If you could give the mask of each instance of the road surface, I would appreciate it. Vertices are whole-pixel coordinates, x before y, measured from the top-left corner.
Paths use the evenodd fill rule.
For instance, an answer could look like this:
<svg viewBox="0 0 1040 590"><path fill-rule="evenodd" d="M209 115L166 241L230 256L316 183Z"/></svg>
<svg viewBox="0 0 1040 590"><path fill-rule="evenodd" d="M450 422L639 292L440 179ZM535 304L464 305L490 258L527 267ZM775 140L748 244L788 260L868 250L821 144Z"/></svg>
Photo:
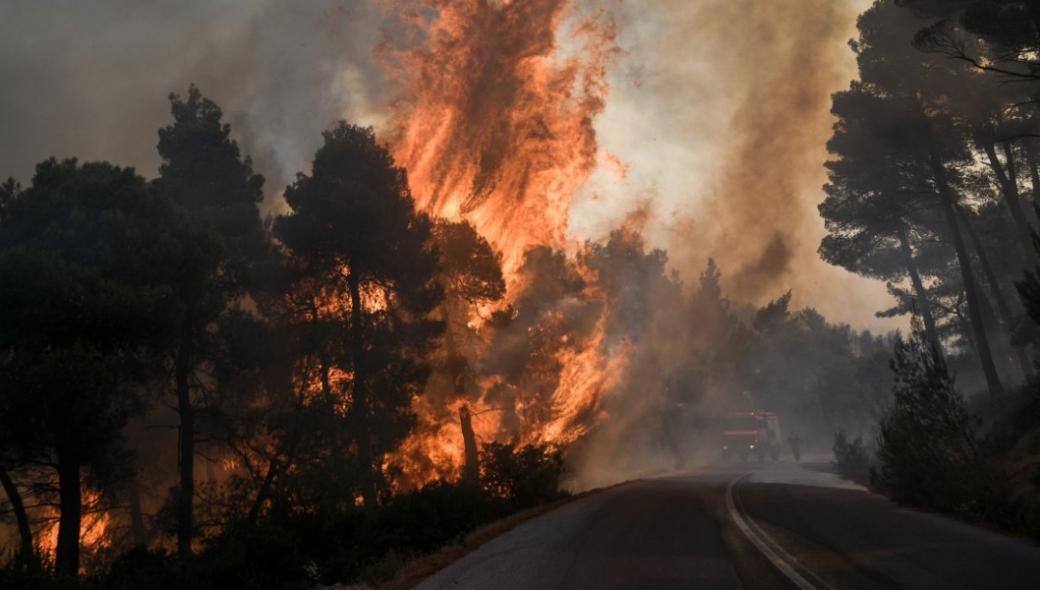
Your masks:
<svg viewBox="0 0 1040 590"><path fill-rule="evenodd" d="M597 589L616 588L660 589L687 588L754 590L780 588L831 589L935 588L1040 589L1040 547L1031 542L984 530L938 515L908 510L823 472L822 465L804 467L784 462L759 469L715 468L692 474L633 481L586 496L531 520L481 546L418 585L421 590Z"/></svg>

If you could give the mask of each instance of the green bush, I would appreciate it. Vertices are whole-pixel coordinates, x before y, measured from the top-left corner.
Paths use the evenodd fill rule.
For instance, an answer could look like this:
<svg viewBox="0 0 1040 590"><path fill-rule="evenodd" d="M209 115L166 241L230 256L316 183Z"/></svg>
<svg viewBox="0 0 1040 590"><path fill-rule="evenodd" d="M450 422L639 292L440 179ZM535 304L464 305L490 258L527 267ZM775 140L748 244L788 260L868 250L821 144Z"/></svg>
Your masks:
<svg viewBox="0 0 1040 590"><path fill-rule="evenodd" d="M836 432L833 447L835 459L835 465L839 473L844 478L865 485L869 483L872 464L872 453L863 440L862 436L857 436L854 440L850 440L844 431Z"/></svg>
<svg viewBox="0 0 1040 590"><path fill-rule="evenodd" d="M530 445L518 447L515 443L493 443L484 445L481 455L481 485L493 497L503 499L512 509L522 509L562 497L565 493L560 490L560 482L564 465L561 451L549 445Z"/></svg>
<svg viewBox="0 0 1040 590"><path fill-rule="evenodd" d="M976 514L982 511L987 484L991 481L981 453L977 418L968 412L944 359L930 348L919 333L909 340L897 339L892 367L895 373L894 404L882 415L879 426L877 458L878 466L872 482L898 501L919 507L959 513Z"/></svg>

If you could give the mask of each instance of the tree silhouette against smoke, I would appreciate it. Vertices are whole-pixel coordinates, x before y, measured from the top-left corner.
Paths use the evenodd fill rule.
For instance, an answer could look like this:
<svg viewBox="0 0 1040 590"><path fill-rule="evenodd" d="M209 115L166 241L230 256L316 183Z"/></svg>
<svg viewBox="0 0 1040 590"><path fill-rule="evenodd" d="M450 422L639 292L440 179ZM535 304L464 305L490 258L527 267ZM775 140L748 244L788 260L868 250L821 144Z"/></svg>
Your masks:
<svg viewBox="0 0 1040 590"><path fill-rule="evenodd" d="M445 328L445 340L438 369L446 379L447 396L435 401L443 408L450 407L452 400L461 399L466 402L459 409L459 417L463 435L465 460L463 474L466 481L475 486L479 475L479 448L472 425L472 415L468 403L476 401L480 391L475 381L476 371L472 360L478 356L481 342L468 322L475 306L500 301L506 293L501 267L501 255L494 251L488 242L468 223L441 221L434 226L433 236L439 252L439 279L446 295L441 307Z"/></svg>
<svg viewBox="0 0 1040 590"><path fill-rule="evenodd" d="M830 145L839 159L852 150L869 151L892 160L900 166L911 168L930 188L929 192L943 222L943 235L953 246L967 305L972 341L991 395L999 396L1004 390L991 349L989 334L984 319L986 302L975 273L958 211L961 206L961 196L958 191L962 169L972 163L972 155L965 144L963 130L951 113L944 109L943 73L929 68L922 55L909 53L890 41L890 35L907 28L906 13L889 2L878 2L859 19L860 39L854 44L860 69L861 81L855 83L850 91L838 95L834 105L840 109L837 130L847 132L841 141Z"/></svg>
<svg viewBox="0 0 1040 590"><path fill-rule="evenodd" d="M386 149L377 143L372 130L342 123L323 134L324 144L315 154L311 175L301 173L284 194L291 212L275 221L274 234L288 249L292 260L339 309L336 319L350 337L321 368L322 388L331 389L330 374L333 368L349 373L347 422L353 430L361 493L367 506L376 506L383 483L382 456L397 445L415 422L409 409L412 397L420 392L429 372L424 360L443 324L428 317L441 301L444 293L437 281L438 255L431 241L432 224L426 215L416 213L404 169L397 168Z"/></svg>
<svg viewBox="0 0 1040 590"><path fill-rule="evenodd" d="M830 182L823 188L828 197L818 206L829 233L823 238L819 251L824 260L864 275L892 282L910 279L913 296L910 308L922 318L928 340L937 351L943 350L925 283L927 269L933 275L935 264L946 265L946 255L936 261L927 259L941 253L927 245L937 239L932 215L930 189L925 171L909 166L895 158L891 153L876 149L876 144L862 139L870 131L860 126L871 124L872 118L852 115L871 107L873 98L870 91L857 83L849 90L835 95L832 112L840 118L827 147L841 158L827 162ZM922 250L927 261L922 262Z"/></svg>
<svg viewBox="0 0 1040 590"><path fill-rule="evenodd" d="M211 354L207 349L219 335L211 330L220 314L239 296L245 293L249 285L250 266L266 246L257 207L262 198L263 177L253 172L250 160L242 158L237 143L230 138L230 126L223 122L220 107L202 96L198 88L191 86L185 100L174 94L170 96L173 123L159 130L158 151L163 160L157 186L162 195L185 210L193 222L213 234L220 245L176 284L176 307L180 316L176 349L173 356L174 384L179 420L179 484L175 492L177 508L178 554L184 558L190 557L194 532L193 507L195 496L195 415L201 400L201 385L194 375Z"/></svg>
<svg viewBox="0 0 1040 590"><path fill-rule="evenodd" d="M452 395L465 398L473 393L473 368L469 365L467 353L473 353L472 331L468 325L471 306L500 301L505 293L505 284L501 269L501 255L496 253L485 239L478 234L470 224L463 222L451 222L441 221L434 225L432 234L439 253L439 281L446 295L441 310L446 327L445 334L445 357L443 367L448 377Z"/></svg>
<svg viewBox="0 0 1040 590"><path fill-rule="evenodd" d="M80 567L83 467L87 467L93 484L112 483L132 468L120 433L128 418L138 412L143 404L141 384L162 374L161 354L168 351L178 318L174 295L185 272L218 247L210 234L187 220L168 203L155 195L134 171L102 163L78 164L74 159L59 162L52 159L39 164L31 185L8 204L0 231L0 296L5 319L0 330L2 409L4 443L12 445L16 457L56 472L59 516L55 568L60 575L77 576Z"/></svg>
<svg viewBox="0 0 1040 590"><path fill-rule="evenodd" d="M914 39L914 44L922 50L941 54L964 62L981 71L998 75L1007 79L1040 82L1040 62L1037 58L1040 47L1040 7L1028 0L961 0L954 2L939 0L897 0L897 4L908 7L921 17L938 19L919 30Z"/></svg>

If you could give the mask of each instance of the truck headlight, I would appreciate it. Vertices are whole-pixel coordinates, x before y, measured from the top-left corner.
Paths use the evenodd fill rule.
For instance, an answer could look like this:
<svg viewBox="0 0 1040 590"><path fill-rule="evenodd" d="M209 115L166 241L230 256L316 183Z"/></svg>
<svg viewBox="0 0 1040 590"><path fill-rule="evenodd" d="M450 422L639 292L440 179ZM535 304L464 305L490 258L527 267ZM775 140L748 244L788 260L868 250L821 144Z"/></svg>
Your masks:
<svg viewBox="0 0 1040 590"><path fill-rule="evenodd" d="M754 449L755 447L755 445L754 444L750 444L749 447L750 449Z"/></svg>

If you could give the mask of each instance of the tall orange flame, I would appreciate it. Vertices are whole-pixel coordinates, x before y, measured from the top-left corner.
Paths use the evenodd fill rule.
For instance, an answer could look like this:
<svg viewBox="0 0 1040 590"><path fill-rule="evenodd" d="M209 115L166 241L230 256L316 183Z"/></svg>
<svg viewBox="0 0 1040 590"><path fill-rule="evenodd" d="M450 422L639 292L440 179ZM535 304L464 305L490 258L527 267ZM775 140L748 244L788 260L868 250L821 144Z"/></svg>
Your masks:
<svg viewBox="0 0 1040 590"><path fill-rule="evenodd" d="M412 34L403 37L427 41L411 47L383 47L383 55L393 77L402 85L406 98L395 105L388 134L396 160L407 169L418 207L434 216L456 220L465 218L503 254L507 276L518 268L525 250L533 244L564 245L570 199L596 166L597 147L593 119L604 109L606 64L613 52L613 28L598 15L580 15L563 0L402 0L390 3L396 12L404 15ZM567 43L575 45L572 52L561 47L560 29L568 28Z"/></svg>
<svg viewBox="0 0 1040 590"><path fill-rule="evenodd" d="M606 69L615 50L613 25L602 13L586 14L565 0L388 0L387 7L405 26L379 50L390 75L401 85L403 98L392 107L389 127L384 134L399 165L406 167L418 208L436 217L468 221L502 254L508 302L517 301L531 279L519 271L526 251L537 244L565 249L570 201L595 169L599 155L593 121L603 110L607 93ZM465 402L474 409L474 428L483 440L507 437L523 442L569 443L582 434L624 356L608 359L603 351L604 321L598 321L592 334L564 338L541 356L558 372L547 412L531 405L540 394L523 391L523 384L502 384L486 378L479 399L417 399L413 407L420 416L420 428L387 463L404 462L409 485L458 472L463 443L456 410ZM487 393L495 387L512 393L506 409L500 395L490 402ZM504 413L521 417L521 424L503 424Z"/></svg>

